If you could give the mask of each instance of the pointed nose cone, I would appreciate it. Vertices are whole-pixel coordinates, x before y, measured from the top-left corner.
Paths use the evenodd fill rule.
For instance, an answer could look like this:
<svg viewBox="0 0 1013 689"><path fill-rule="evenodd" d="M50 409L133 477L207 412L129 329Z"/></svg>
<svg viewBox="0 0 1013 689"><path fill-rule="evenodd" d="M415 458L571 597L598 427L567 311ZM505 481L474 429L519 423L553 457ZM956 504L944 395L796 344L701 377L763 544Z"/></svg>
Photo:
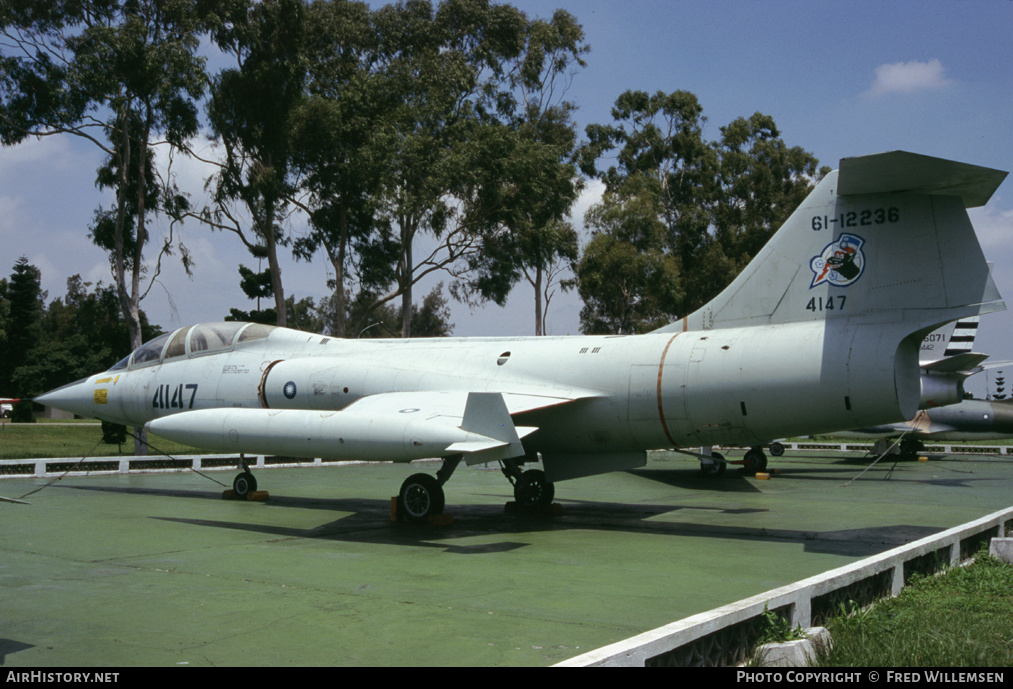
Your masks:
<svg viewBox="0 0 1013 689"><path fill-rule="evenodd" d="M85 378L47 392L33 400L37 403L50 406L82 416L91 417L96 417L96 388L91 382L91 378Z"/></svg>

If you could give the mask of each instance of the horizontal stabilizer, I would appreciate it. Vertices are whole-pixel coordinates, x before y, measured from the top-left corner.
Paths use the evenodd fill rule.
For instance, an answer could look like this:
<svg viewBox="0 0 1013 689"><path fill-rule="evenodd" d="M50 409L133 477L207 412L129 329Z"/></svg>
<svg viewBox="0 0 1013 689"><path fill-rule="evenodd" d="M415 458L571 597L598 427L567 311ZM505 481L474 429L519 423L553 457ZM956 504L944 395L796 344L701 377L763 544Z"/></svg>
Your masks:
<svg viewBox="0 0 1013 689"><path fill-rule="evenodd" d="M937 360L923 363L922 362L921 369L935 373L940 373L973 372L982 362L988 358L988 355L979 353L969 352Z"/></svg>
<svg viewBox="0 0 1013 689"><path fill-rule="evenodd" d="M965 208L977 207L985 204L1008 174L1004 171L902 151L895 151L886 153L841 159L838 192L842 196L904 192L928 195L957 196L961 198Z"/></svg>

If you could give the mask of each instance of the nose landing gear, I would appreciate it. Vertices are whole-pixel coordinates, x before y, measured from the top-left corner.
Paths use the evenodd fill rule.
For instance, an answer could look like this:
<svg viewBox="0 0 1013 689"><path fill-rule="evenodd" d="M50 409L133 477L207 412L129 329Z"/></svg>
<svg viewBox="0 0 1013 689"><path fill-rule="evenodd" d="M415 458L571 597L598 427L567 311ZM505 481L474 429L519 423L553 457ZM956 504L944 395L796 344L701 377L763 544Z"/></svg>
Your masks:
<svg viewBox="0 0 1013 689"><path fill-rule="evenodd" d="M255 477L248 469L244 469L244 471L236 476L233 482L233 490L235 497L244 499L252 492L257 490L257 482Z"/></svg>
<svg viewBox="0 0 1013 689"><path fill-rule="evenodd" d="M258 487L256 479L250 470L245 455L241 454L239 463L241 471L234 479L231 494L227 490L223 497L244 500L265 500L268 496L265 491L258 491Z"/></svg>

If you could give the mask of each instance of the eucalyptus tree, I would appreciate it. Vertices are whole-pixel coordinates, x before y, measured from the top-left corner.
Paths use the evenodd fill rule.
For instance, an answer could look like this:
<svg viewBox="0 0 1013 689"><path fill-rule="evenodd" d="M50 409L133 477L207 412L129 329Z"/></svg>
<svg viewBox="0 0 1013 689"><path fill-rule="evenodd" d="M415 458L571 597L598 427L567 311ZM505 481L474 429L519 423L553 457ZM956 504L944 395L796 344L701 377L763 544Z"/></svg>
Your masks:
<svg viewBox="0 0 1013 689"><path fill-rule="evenodd" d="M306 96L292 114L291 127L293 159L304 194L296 202L307 212L311 231L295 242L296 256L308 260L316 251L323 251L334 272L332 298L328 301L333 315L330 324L331 335L345 337L347 314L346 292L351 286L353 273L360 287L371 294L391 283L396 256L374 241L372 253L367 246L375 232L377 198L389 149L386 142L392 137L384 117L396 105L393 96L396 92L371 65L379 43L369 7L361 2L320 0L308 6L308 23L315 29L307 35L304 49L308 66ZM360 248L366 260L360 260Z"/></svg>
<svg viewBox="0 0 1013 689"><path fill-rule="evenodd" d="M135 347L142 341L139 303L143 293L144 251L150 236L148 222L160 195L151 193L149 169L157 136L174 146L197 133L197 99L203 94L205 59L197 54L201 25L192 3L181 0L46 0L9 0L0 6L0 141L9 146L33 136L71 134L91 141L107 156L100 175L103 185L115 189L115 208L105 214L111 225L96 241L109 251L114 284Z"/></svg>
<svg viewBox="0 0 1013 689"><path fill-rule="evenodd" d="M483 128L495 125L493 104L501 92L506 62L517 57L522 49L526 18L517 8L476 0L447 0L435 8L425 0L415 0L379 8L373 18L380 41L373 66L390 87L394 103L384 119L391 136L385 140L386 156L377 207L378 229L387 231L373 247L392 247L398 254L393 269L393 288L378 299L377 304L401 297L402 336L410 335L413 286L427 275L441 270L460 278L459 270L467 270L467 260L482 248L476 226L461 205L474 170L481 160ZM416 242L425 237L430 238L423 255L415 257Z"/></svg>
<svg viewBox="0 0 1013 689"><path fill-rule="evenodd" d="M582 171L603 181L607 192L600 207L588 216L597 233L610 234L610 242L595 237L593 254L586 249L577 266L578 283L598 273L606 245L613 252L625 252L630 241L614 222L604 223L616 207L643 208L646 203L652 208L661 233L651 233L663 243L651 250L663 250L671 260L666 273L669 278L650 285L646 279L630 291L625 310L654 305L660 309L637 326L647 328L660 321L692 313L722 290L761 248L825 172L809 152L785 144L772 118L758 113L749 118L739 118L722 128L719 141L707 141L702 133L706 119L695 95L682 91L650 94L629 90L618 97L612 111L613 125L592 124L586 129L588 140L579 151ZM589 316L601 309L590 286L579 287ZM582 320L585 329L601 327L601 319ZM601 169L598 162L610 155L615 163ZM652 291L668 288L667 295Z"/></svg>
<svg viewBox="0 0 1013 689"><path fill-rule="evenodd" d="M736 272L742 269L806 197L818 181L830 171L828 167L821 167L815 156L798 146L788 147L772 117L758 112L748 118L741 117L721 128L721 139L714 143L720 159L719 189L712 213L715 239L724 247L725 253L734 259Z"/></svg>
<svg viewBox="0 0 1013 689"><path fill-rule="evenodd" d="M139 306L145 289L141 283L146 270L144 251L151 235L148 225L153 209L148 173L156 137L161 136L169 145L180 146L198 130L197 102L205 86L205 58L198 54L199 34L203 27L193 3L182 0L10 0L0 5L0 34L3 38L0 65L0 140L6 145L16 144L28 137L70 134L92 141L107 155L99 177L115 171L106 181L115 191L115 209L103 213L109 226L92 237L108 251L118 300L129 330L132 347L140 346L144 337ZM135 436L135 453L146 452L143 428ZM178 208L178 194L170 203Z"/></svg>
<svg viewBox="0 0 1013 689"><path fill-rule="evenodd" d="M502 124L486 138L488 144L476 164L475 183L469 195L470 210L479 224L485 224L482 250L470 260L478 276L456 284L457 293L491 299L502 305L513 285L523 277L534 290L535 335L545 334L545 314L563 267L577 259L577 234L566 218L583 185L573 160L577 138L572 113L577 106L563 98L577 70L585 66L583 57L588 51L582 27L571 14L558 9L549 20L536 19L525 24L522 53L507 64L503 91L496 96L497 113Z"/></svg>
<svg viewBox="0 0 1013 689"><path fill-rule="evenodd" d="M628 334L646 332L675 319L684 297L681 264L670 250L657 178L649 174L634 174L625 179L617 188L606 189L601 202L590 208L585 219L593 234L575 267L578 292L584 304L580 316L583 333L592 334Z"/></svg>
<svg viewBox="0 0 1013 689"><path fill-rule="evenodd" d="M309 75L305 97L292 118L293 152L305 196L299 202L309 214L311 229L294 247L301 258L323 249L334 271L333 289L338 332L344 333L345 293L352 286L374 299L367 307L350 310L362 318L400 298L403 336L411 332L413 285L434 272L450 273L453 293L462 299L501 301L527 265L538 264L536 285L548 270L540 255L557 258L576 245L573 229L558 220L576 195L576 169L565 160L576 138L569 116L573 106L562 99L564 84L586 50L580 26L567 13L557 13L551 22L530 20L516 8L480 0L448 0L436 6L424 0L412 0L371 11L361 2L315 2L308 8L314 30L305 41ZM550 239L565 248L537 250Z"/></svg>
<svg viewBox="0 0 1013 689"><path fill-rule="evenodd" d="M685 313L695 254L706 242L718 163L716 153L703 138L704 113L695 95L683 91L649 94L643 91L626 91L618 97L612 110L613 125L591 124L585 129L588 139L579 151L583 173L599 179L606 185L602 204L588 212L588 221L596 233L575 267L578 289L585 302L581 323L586 332L607 332L609 328L620 328L625 332L645 330L678 313ZM622 265L622 257L632 251L643 261L650 257L656 265L652 271L623 272L623 279L613 286L604 302L593 285L606 283L607 275L601 272ZM599 168L599 159L612 158L614 162L606 168Z"/></svg>
<svg viewBox="0 0 1013 689"><path fill-rule="evenodd" d="M277 247L286 243L283 225L296 186L292 178L292 155L289 131L293 112L304 96L306 63L302 48L306 33L304 1L300 0L279 0L261 3L250 0L230 0L217 6L211 31L212 40L237 63L213 77L207 115L213 135L223 148L223 156L217 172L208 183L212 191L212 204L200 214L214 228L235 232L254 255L261 253L267 258L278 325L286 325L286 301Z"/></svg>

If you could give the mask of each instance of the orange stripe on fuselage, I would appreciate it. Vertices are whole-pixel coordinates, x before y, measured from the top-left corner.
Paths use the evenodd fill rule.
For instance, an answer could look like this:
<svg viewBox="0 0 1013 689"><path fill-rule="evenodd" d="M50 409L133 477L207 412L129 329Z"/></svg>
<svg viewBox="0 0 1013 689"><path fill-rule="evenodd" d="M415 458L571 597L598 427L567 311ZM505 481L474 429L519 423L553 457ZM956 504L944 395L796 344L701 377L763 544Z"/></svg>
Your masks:
<svg viewBox="0 0 1013 689"><path fill-rule="evenodd" d="M671 435L667 425L663 408L662 383L663 370L668 351L672 343L681 333L677 333L668 340L663 351L659 365L657 380L657 403L660 421L665 435L674 447L677 444Z"/></svg>

